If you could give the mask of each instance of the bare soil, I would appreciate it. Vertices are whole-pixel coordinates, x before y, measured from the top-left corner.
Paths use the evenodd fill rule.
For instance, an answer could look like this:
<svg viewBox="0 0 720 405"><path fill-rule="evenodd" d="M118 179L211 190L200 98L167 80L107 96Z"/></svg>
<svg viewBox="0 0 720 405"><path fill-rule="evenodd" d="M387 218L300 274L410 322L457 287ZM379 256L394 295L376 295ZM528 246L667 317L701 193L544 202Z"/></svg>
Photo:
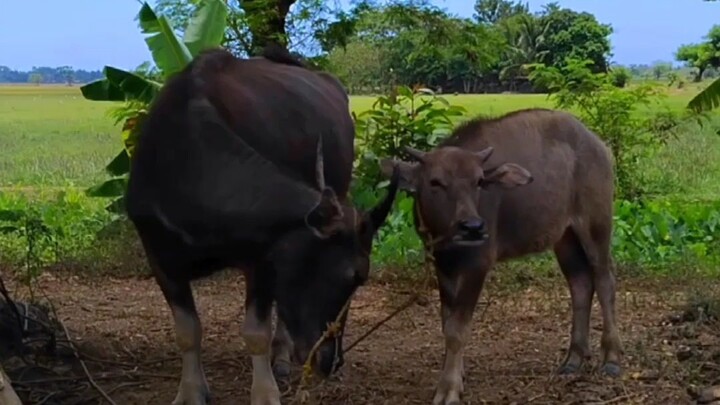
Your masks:
<svg viewBox="0 0 720 405"><path fill-rule="evenodd" d="M569 295L563 279L508 291L491 282L478 307L466 352L465 404L694 404L693 396L697 389L717 382L720 372L720 331L712 320L705 319L711 309L701 303L686 312L688 299L695 299L698 290L713 296L715 287L674 281L619 280L617 307L626 358L621 379L604 378L596 373L601 325L597 301L594 306L591 333L594 356L586 371L579 376L561 377L554 374L567 346L570 324ZM71 276L45 275L39 281L82 353L91 375L117 404L169 404L175 396L181 368L169 310L154 280L146 278L89 280ZM430 404L441 366L443 347L436 289L426 292L427 300L400 313L346 354L346 364L337 376L309 388L309 403L336 404ZM239 332L243 317L243 277L230 273L197 283L194 289L204 327L203 353L205 369L215 404L248 404L252 370ZM398 283L389 286L375 283L362 289L352 304L345 344L353 341L409 298ZM100 395L85 382L84 373L74 370L66 382L61 376L46 380L25 376L18 382L19 394L28 397L33 389L47 392L45 403L99 403ZM280 387L286 391L283 404L294 403L296 385ZM84 391L74 399L57 400L62 390ZM9 283L17 298L23 291L14 283Z"/></svg>

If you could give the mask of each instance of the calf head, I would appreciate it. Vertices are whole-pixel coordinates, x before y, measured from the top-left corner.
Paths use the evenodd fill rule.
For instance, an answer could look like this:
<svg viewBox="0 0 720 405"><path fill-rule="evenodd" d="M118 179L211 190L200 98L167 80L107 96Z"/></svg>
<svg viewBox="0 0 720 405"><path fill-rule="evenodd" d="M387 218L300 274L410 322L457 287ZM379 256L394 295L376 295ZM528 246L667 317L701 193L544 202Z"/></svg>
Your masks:
<svg viewBox="0 0 720 405"><path fill-rule="evenodd" d="M382 172L387 175L396 170L400 173L400 188L409 192L414 196L420 219L432 236L447 246L479 246L488 238L489 229L486 222L493 219L491 215L496 215L493 206L497 196L492 193L493 187L511 188L532 183L532 176L525 168L513 163L506 163L490 168L483 167L493 152L492 146L477 152L446 145L427 153L407 147L406 151L414 161L408 162L385 159L381 162Z"/></svg>
<svg viewBox="0 0 720 405"><path fill-rule="evenodd" d="M304 362L312 348L352 297L359 286L363 285L369 276L370 256L374 236L385 220L391 208L398 188L399 172L394 175L385 198L368 212L363 212L350 205L341 203L332 189L324 186L321 153L319 153L318 182L322 191L319 204L305 218L306 225L287 234L275 245L270 258L276 271L275 296L279 316L285 324L294 346L294 357L297 362ZM313 360L314 369L326 377L343 365L342 338L347 317L346 311L339 319L339 330L323 341Z"/></svg>

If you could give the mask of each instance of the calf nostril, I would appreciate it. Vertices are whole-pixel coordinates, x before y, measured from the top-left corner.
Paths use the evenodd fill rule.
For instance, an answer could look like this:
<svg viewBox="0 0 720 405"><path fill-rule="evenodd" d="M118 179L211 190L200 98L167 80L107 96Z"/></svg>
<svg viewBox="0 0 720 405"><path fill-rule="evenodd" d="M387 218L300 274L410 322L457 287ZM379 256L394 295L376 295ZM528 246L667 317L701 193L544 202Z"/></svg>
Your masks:
<svg viewBox="0 0 720 405"><path fill-rule="evenodd" d="M470 220L465 220L460 223L460 228L464 231L473 232L482 231L486 225L482 219L468 219Z"/></svg>

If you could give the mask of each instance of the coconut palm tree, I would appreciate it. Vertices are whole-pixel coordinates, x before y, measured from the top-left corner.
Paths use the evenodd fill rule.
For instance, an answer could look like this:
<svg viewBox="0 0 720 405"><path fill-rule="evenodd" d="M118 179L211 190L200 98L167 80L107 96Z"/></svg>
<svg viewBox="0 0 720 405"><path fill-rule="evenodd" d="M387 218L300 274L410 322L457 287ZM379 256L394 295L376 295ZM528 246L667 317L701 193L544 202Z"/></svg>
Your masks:
<svg viewBox="0 0 720 405"><path fill-rule="evenodd" d="M528 14L521 14L508 19L503 22L502 30L509 44L507 55L507 62L500 72L500 78L510 80L511 88L514 87L515 79L527 76L526 66L535 63L542 61L547 51L542 49L544 45L549 26L548 24Z"/></svg>

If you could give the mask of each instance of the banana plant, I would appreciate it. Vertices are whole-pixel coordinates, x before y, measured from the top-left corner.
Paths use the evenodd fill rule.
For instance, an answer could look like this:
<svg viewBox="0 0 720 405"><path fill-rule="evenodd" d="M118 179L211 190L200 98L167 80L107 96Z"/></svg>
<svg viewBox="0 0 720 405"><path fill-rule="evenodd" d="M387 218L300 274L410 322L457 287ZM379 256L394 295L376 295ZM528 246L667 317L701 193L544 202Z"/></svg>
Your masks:
<svg viewBox="0 0 720 405"><path fill-rule="evenodd" d="M702 112L709 111L720 106L720 79L715 79L712 83L691 99L688 104L688 108L698 113Z"/></svg>
<svg viewBox="0 0 720 405"><path fill-rule="evenodd" d="M85 191L88 196L114 198L107 208L110 212L120 213L124 211L124 193L126 188L130 165L130 158L137 139L139 125L147 113L148 108L162 87L162 83L140 74L127 71L106 65L103 70L105 77L81 87L82 94L87 100L101 101L124 102L123 106L114 110L118 122L123 121L122 134L123 149L108 164L105 169L112 178ZM188 24L181 40L176 34L168 19L164 16L158 14L145 2L138 13L137 18L142 33L147 35L145 40L154 62L160 72L160 79L165 80L182 70L197 54L206 49L220 46L223 39L228 11L227 7L223 0L202 0Z"/></svg>

